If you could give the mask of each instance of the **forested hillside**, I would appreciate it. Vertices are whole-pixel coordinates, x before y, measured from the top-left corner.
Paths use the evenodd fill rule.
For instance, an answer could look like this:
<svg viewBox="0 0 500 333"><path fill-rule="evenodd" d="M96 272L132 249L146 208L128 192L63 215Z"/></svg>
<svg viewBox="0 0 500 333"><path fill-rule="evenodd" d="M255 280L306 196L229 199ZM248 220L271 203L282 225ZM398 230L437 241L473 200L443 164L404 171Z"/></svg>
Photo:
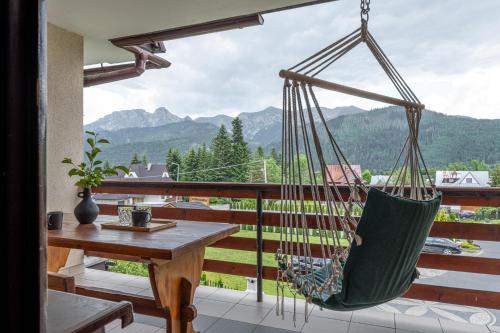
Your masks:
<svg viewBox="0 0 500 333"><path fill-rule="evenodd" d="M390 107L368 111L353 107L326 109L328 124L350 161L355 164L361 164L363 168L378 171L386 170L391 167L405 138L407 131L405 113L395 107ZM420 140L423 153L430 167L443 167L454 162L468 162L472 160L483 160L490 165L500 162L500 119L492 120L484 120L467 117L451 116L427 110L423 116L420 131ZM171 122L160 126L150 126L144 127L136 123L137 127L123 128L120 124L114 125L119 130L101 131L102 135L113 143L104 152L104 157L115 163L128 163L133 154L146 155L149 160L155 162L164 162L166 153L169 148L177 148L181 153L191 148L196 148L205 143L209 146L218 130L218 124L229 124L229 117L207 117L194 120L178 117L168 114ZM281 110L274 108L268 108L259 112L241 114L244 137L249 147L252 151L261 145L267 153L273 148L279 152L281 137ZM109 115L106 123L111 124ZM87 128L96 127L94 123ZM149 118L147 124L152 124Z"/></svg>

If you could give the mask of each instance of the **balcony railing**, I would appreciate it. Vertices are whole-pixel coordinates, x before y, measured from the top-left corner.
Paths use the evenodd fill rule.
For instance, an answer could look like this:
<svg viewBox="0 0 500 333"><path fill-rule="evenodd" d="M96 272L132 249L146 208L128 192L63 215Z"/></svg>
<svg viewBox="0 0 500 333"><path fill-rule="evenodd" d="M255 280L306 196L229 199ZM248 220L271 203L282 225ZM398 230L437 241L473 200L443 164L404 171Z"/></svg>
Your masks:
<svg viewBox="0 0 500 333"><path fill-rule="evenodd" d="M262 226L280 226L279 213L262 211L262 199L280 199L280 184L211 183L181 182L162 183L148 182L106 181L96 192L104 193L142 194L234 198L251 198L257 200L257 211L213 210L169 208L153 208L153 217L208 222L213 221L249 225L256 225L257 235L256 239L235 236L229 237L212 245L214 247L250 251L256 251L256 265L206 259L204 263L204 271L244 276L257 276L257 299L262 300L262 279L274 280L276 276L276 267L262 266L262 253L274 253L279 246L279 241L262 239ZM416 299L489 308L500 309L500 292L420 284L415 283L403 297ZM500 275L500 259L457 255L445 255L422 253L417 267L475 273ZM448 223L436 222L431 229L430 236L500 242L500 225L495 225L472 223ZM442 205L458 205L500 207L500 188L438 188L443 194ZM100 205L102 215L117 215L116 205ZM319 245L311 245L313 254L321 257ZM314 216L310 215L308 221L312 229L316 227ZM306 197L310 195L310 190L307 186L304 190ZM341 195L347 195L347 188L341 188Z"/></svg>

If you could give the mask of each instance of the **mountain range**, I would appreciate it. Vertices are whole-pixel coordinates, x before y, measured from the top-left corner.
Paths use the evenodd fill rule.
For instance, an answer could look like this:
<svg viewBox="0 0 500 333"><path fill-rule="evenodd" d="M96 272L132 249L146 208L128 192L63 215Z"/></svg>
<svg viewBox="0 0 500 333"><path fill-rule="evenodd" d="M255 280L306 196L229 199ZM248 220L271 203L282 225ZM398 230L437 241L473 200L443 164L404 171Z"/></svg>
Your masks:
<svg viewBox="0 0 500 333"><path fill-rule="evenodd" d="M230 131L233 118L225 115L192 119L188 117L179 117L162 106L152 113L139 109L116 111L96 121L85 126L85 130L97 131L104 137L110 140L112 144L103 149L104 158L113 163L128 163L134 153L145 155L153 162L163 162L168 149L172 147L183 151L206 143L208 146L222 124ZM405 138L407 131L405 114L398 107L388 107L369 111L353 106L330 108L322 108L328 125L351 162L373 170L387 170L391 168ZM485 120L459 116L451 116L427 110L422 118L420 130L420 140L423 153L429 167L442 167L454 162L467 162L473 159L479 159L491 164L500 162L500 119ZM268 151L272 148L281 149L281 109L269 107L261 111L241 113L238 117L242 120L244 136L251 149L261 146ZM322 134L324 140L326 145L326 135Z"/></svg>

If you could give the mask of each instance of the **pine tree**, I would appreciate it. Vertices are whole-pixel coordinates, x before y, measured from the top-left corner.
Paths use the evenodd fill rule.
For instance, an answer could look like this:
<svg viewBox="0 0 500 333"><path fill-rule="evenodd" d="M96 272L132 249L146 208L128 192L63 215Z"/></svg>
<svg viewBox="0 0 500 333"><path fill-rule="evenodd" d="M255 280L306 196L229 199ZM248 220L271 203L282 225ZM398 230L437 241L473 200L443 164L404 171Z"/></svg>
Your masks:
<svg viewBox="0 0 500 333"><path fill-rule="evenodd" d="M137 153L134 153L130 163L132 165L136 165L141 163L140 161Z"/></svg>
<svg viewBox="0 0 500 333"><path fill-rule="evenodd" d="M498 164L492 169L491 174L491 180L490 185L493 187L500 187L500 164Z"/></svg>
<svg viewBox="0 0 500 333"><path fill-rule="evenodd" d="M166 167L170 177L171 178L175 180L178 180L177 175L182 172L182 157L178 149L174 149L170 148L169 149L166 156Z"/></svg>
<svg viewBox="0 0 500 333"><path fill-rule="evenodd" d="M200 181L211 181L210 177L210 173L208 170L211 166L211 155L209 150L207 149L206 144L203 144L198 148L197 153L198 164L200 172L197 173L197 180Z"/></svg>
<svg viewBox="0 0 500 333"><path fill-rule="evenodd" d="M452 162L454 163L450 163L446 169L452 171L461 171L468 170L468 167L464 164L460 162Z"/></svg>
<svg viewBox="0 0 500 333"><path fill-rule="evenodd" d="M231 140L224 125L221 126L217 134L214 138L212 142L211 148L212 152L212 160L211 167L214 168L218 168L218 169L210 171L210 177L212 181L216 182L231 181L232 172L231 168L224 168L232 164L231 151L232 151Z"/></svg>
<svg viewBox="0 0 500 333"><path fill-rule="evenodd" d="M470 165L469 170L474 171L488 171L489 169L489 165L484 162L486 161L482 160L471 160L469 164Z"/></svg>
<svg viewBox="0 0 500 333"><path fill-rule="evenodd" d="M249 176L249 181L253 183L261 183L265 182L264 172L263 168L264 166L264 162L265 157L263 148L259 145L254 152L253 151L251 162L253 163L250 165Z"/></svg>
<svg viewBox="0 0 500 333"><path fill-rule="evenodd" d="M196 151L192 148L183 156L183 167L184 165L183 171L182 180L187 181L197 181L197 170L199 169L199 165Z"/></svg>
<svg viewBox="0 0 500 333"><path fill-rule="evenodd" d="M278 163L272 155L266 159L266 167L267 179L268 183L280 183L281 181L281 164L278 164Z"/></svg>
<svg viewBox="0 0 500 333"><path fill-rule="evenodd" d="M243 126L241 121L237 116L232 122L232 153L231 164L237 165L231 169L232 173L232 181L239 182L248 182L248 173L249 167L247 163L250 161L250 154L247 143L244 141L243 132Z"/></svg>
<svg viewBox="0 0 500 333"><path fill-rule="evenodd" d="M274 147L273 147L271 151L270 156L271 157L275 160L278 165L281 165L281 153L280 155Z"/></svg>
<svg viewBox="0 0 500 333"><path fill-rule="evenodd" d="M145 153L142 158L142 159L141 163L145 166L147 166L149 162L148 159L147 155Z"/></svg>

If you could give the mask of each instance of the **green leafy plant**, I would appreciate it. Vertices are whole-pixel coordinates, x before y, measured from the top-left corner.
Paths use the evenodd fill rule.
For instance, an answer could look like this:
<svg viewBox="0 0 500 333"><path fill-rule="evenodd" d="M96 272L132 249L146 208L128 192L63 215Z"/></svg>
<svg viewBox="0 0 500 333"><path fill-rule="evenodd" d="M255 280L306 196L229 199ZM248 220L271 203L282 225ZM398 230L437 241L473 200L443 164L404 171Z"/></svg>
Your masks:
<svg viewBox="0 0 500 333"><path fill-rule="evenodd" d="M102 182L105 176L117 175L119 170L123 171L126 174L130 173L127 167L121 165L111 166L108 163L98 159L98 155L103 151L99 147L99 145L111 143L107 139L99 138L99 134L91 131L86 131L87 137L86 141L89 145L89 149L85 153L87 161L83 161L79 164L75 164L72 159L67 157L62 160L62 164L69 164L73 166L68 172L69 177L77 176L79 179L75 184L76 187L85 188L98 187Z"/></svg>

